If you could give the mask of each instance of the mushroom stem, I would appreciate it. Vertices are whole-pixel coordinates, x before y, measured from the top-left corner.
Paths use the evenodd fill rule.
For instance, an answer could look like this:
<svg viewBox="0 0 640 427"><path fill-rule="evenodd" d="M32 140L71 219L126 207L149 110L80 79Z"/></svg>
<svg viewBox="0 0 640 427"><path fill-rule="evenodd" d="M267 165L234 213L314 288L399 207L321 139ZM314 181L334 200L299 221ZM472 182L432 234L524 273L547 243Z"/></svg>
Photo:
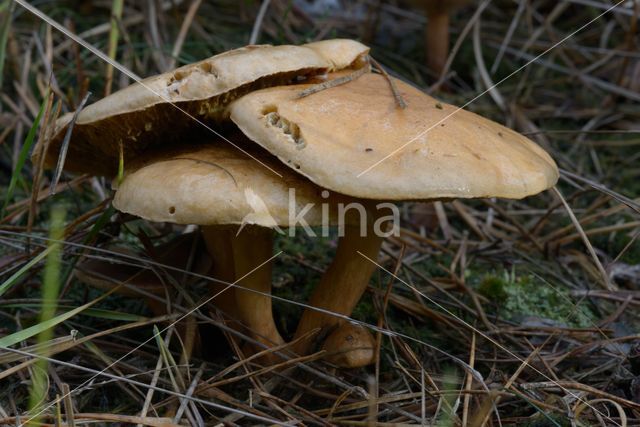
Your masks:
<svg viewBox="0 0 640 427"><path fill-rule="evenodd" d="M236 277L235 299L239 319L255 336L256 340L268 346L278 345L285 342L276 328L272 310L272 301L270 296L272 276L272 261L264 263L273 256L273 233L271 229L265 227L249 225L244 227L240 233L231 239L231 244L233 251L233 259Z"/></svg>
<svg viewBox="0 0 640 427"><path fill-rule="evenodd" d="M236 226L216 225L214 226L205 226L201 227L203 237L212 260L212 264L210 275L216 279L230 284L234 282L236 278L234 264L233 251L231 243L234 234L236 230ZM225 283L212 282L210 294L215 297L211 302L229 317L236 318L238 313L236 303L235 290Z"/></svg>
<svg viewBox="0 0 640 427"><path fill-rule="evenodd" d="M368 223L365 236L361 235L359 226L347 225L344 230L344 236L339 239L336 256L316 287L309 301L309 305L331 312L349 316L365 291L376 266L369 259L376 259L382 243L383 238L375 233L373 224ZM320 333L298 343L294 350L300 354L305 354L312 350L317 341L343 322L339 317L308 308L304 312L296 331L295 338L302 336L319 327ZM374 221L379 217L373 217Z"/></svg>
<svg viewBox="0 0 640 427"><path fill-rule="evenodd" d="M434 73L437 77L441 77L449 52L449 11L443 7L436 7L434 8L427 8L427 26L425 34L425 43L427 50L427 65L430 71Z"/></svg>

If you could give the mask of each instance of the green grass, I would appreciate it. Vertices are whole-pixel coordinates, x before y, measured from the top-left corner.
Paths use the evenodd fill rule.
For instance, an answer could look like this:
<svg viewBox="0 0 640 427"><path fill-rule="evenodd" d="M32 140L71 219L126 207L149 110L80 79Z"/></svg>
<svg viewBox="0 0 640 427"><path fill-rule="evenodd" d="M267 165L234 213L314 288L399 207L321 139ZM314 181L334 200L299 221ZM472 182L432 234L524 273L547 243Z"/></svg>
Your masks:
<svg viewBox="0 0 640 427"><path fill-rule="evenodd" d="M42 301L47 304L42 306L40 314L39 324L48 326L38 333L36 341L38 345L45 346L54 336L54 330L53 325L48 325L55 316L57 309L57 300L60 289L61 260L63 251L62 241L64 234L65 208L59 205L50 210L50 230L48 246L50 250L47 256L42 279ZM40 359L33 365L31 379L32 383L29 398L29 410L32 418L28 424L36 426L39 418L39 408L46 400L49 384L48 363L45 359ZM48 356L47 350L43 350L41 356Z"/></svg>
<svg viewBox="0 0 640 427"><path fill-rule="evenodd" d="M12 17L15 4L12 0L3 0L0 4L0 88L2 87L4 78L4 68L6 57L6 51L9 33L11 26Z"/></svg>
<svg viewBox="0 0 640 427"><path fill-rule="evenodd" d="M8 186L6 190L2 209L0 209L0 218L4 217L5 211L10 201L12 200L18 181L22 179L22 172L23 168L35 141L36 133L38 128L45 108L47 104L49 95L47 95L43 100L41 104L37 115L29 131L19 154L17 163L14 169Z"/></svg>

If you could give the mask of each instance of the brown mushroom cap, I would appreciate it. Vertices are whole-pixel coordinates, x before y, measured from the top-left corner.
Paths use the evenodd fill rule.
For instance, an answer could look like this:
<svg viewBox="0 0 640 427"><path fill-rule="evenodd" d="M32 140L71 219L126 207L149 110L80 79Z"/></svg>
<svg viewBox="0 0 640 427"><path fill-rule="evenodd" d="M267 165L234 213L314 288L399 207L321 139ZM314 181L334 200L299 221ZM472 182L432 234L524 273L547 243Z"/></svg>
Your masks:
<svg viewBox="0 0 640 427"><path fill-rule="evenodd" d="M355 41L340 39L303 46L249 46L226 52L196 63L187 65L170 72L151 77L117 92L86 107L79 114L75 124L64 168L70 171L100 175L116 175L120 145L122 143L126 159L134 156L152 144L174 142L189 129L199 126L189 116L176 109L172 103L200 120L209 121L223 119L226 104L237 97L256 89L290 83L298 77L311 76L347 67L369 52L367 47ZM69 113L60 118L56 124L56 130L45 159L45 168L54 166L59 154L60 148L73 114ZM37 146L34 155L41 151Z"/></svg>
<svg viewBox="0 0 640 427"><path fill-rule="evenodd" d="M222 141L212 141L202 145L159 150L142 162L130 163L113 201L113 205L121 211L153 221L205 225L239 224L246 223L272 228L276 226L285 227L290 224L290 189L295 189L295 212L301 212L307 204L314 204L303 218L311 226L322 225L322 203L329 205L329 225L337 222L337 203L348 203L350 199L340 195L330 194L284 166L267 153L246 147L251 154L267 166L282 175L282 178L240 151Z"/></svg>
<svg viewBox="0 0 640 427"><path fill-rule="evenodd" d="M246 135L320 186L356 197L393 200L424 200L446 198L504 197L519 199L537 193L554 185L558 177L557 167L549 155L529 139L497 123L465 110L441 102L396 79L401 95L409 106L405 109L397 108L387 80L382 75L366 74L353 81L300 99L296 97L306 86L275 87L254 92L237 100L230 105L231 118ZM396 153L384 159L398 148Z"/></svg>

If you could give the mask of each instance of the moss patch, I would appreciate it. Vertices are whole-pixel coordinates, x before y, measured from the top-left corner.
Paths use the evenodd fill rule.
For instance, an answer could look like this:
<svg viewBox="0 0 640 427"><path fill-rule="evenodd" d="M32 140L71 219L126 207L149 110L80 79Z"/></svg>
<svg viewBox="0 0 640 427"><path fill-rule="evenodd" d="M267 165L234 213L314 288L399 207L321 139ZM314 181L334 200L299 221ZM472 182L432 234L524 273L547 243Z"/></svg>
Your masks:
<svg viewBox="0 0 640 427"><path fill-rule="evenodd" d="M583 302L579 304L575 302L564 288L556 287L532 275L516 276L515 272L508 272L504 271L500 273L488 274L479 282L477 288L478 292L493 302L499 315L514 321L518 321L528 317L534 317L551 320L570 327L591 327L596 316Z"/></svg>

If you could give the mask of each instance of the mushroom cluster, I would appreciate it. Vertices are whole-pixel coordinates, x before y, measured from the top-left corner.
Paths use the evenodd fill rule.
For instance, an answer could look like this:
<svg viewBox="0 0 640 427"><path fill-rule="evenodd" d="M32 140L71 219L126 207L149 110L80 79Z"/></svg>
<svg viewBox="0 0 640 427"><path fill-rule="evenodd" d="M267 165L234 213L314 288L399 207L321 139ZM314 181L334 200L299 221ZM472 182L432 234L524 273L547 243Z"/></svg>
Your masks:
<svg viewBox="0 0 640 427"><path fill-rule="evenodd" d="M113 204L119 210L152 221L200 225L212 266L209 275L219 283L212 287L216 304L263 348L285 343L274 322L270 296L274 230L295 226L298 218L310 226L340 225L340 236L336 256L316 287L296 329L294 351L302 355L323 347L334 364L350 367L363 366L375 360L371 333L346 321L368 286L383 239L398 226L392 202L490 197L523 198L553 186L559 176L556 165L547 153L527 138L503 126L472 113L441 102L400 81L372 71L366 46L352 40L330 40L299 46L252 46L228 52L133 85L84 109L74 123L69 115L63 117L45 158L45 165L53 165L68 127L73 126L66 164L70 171L115 175L119 156L124 158L125 176L117 186ZM225 122L226 139L196 132L202 125L213 126ZM397 104L398 96L405 101L406 109ZM295 203L291 203L290 191L295 190Z"/></svg>

